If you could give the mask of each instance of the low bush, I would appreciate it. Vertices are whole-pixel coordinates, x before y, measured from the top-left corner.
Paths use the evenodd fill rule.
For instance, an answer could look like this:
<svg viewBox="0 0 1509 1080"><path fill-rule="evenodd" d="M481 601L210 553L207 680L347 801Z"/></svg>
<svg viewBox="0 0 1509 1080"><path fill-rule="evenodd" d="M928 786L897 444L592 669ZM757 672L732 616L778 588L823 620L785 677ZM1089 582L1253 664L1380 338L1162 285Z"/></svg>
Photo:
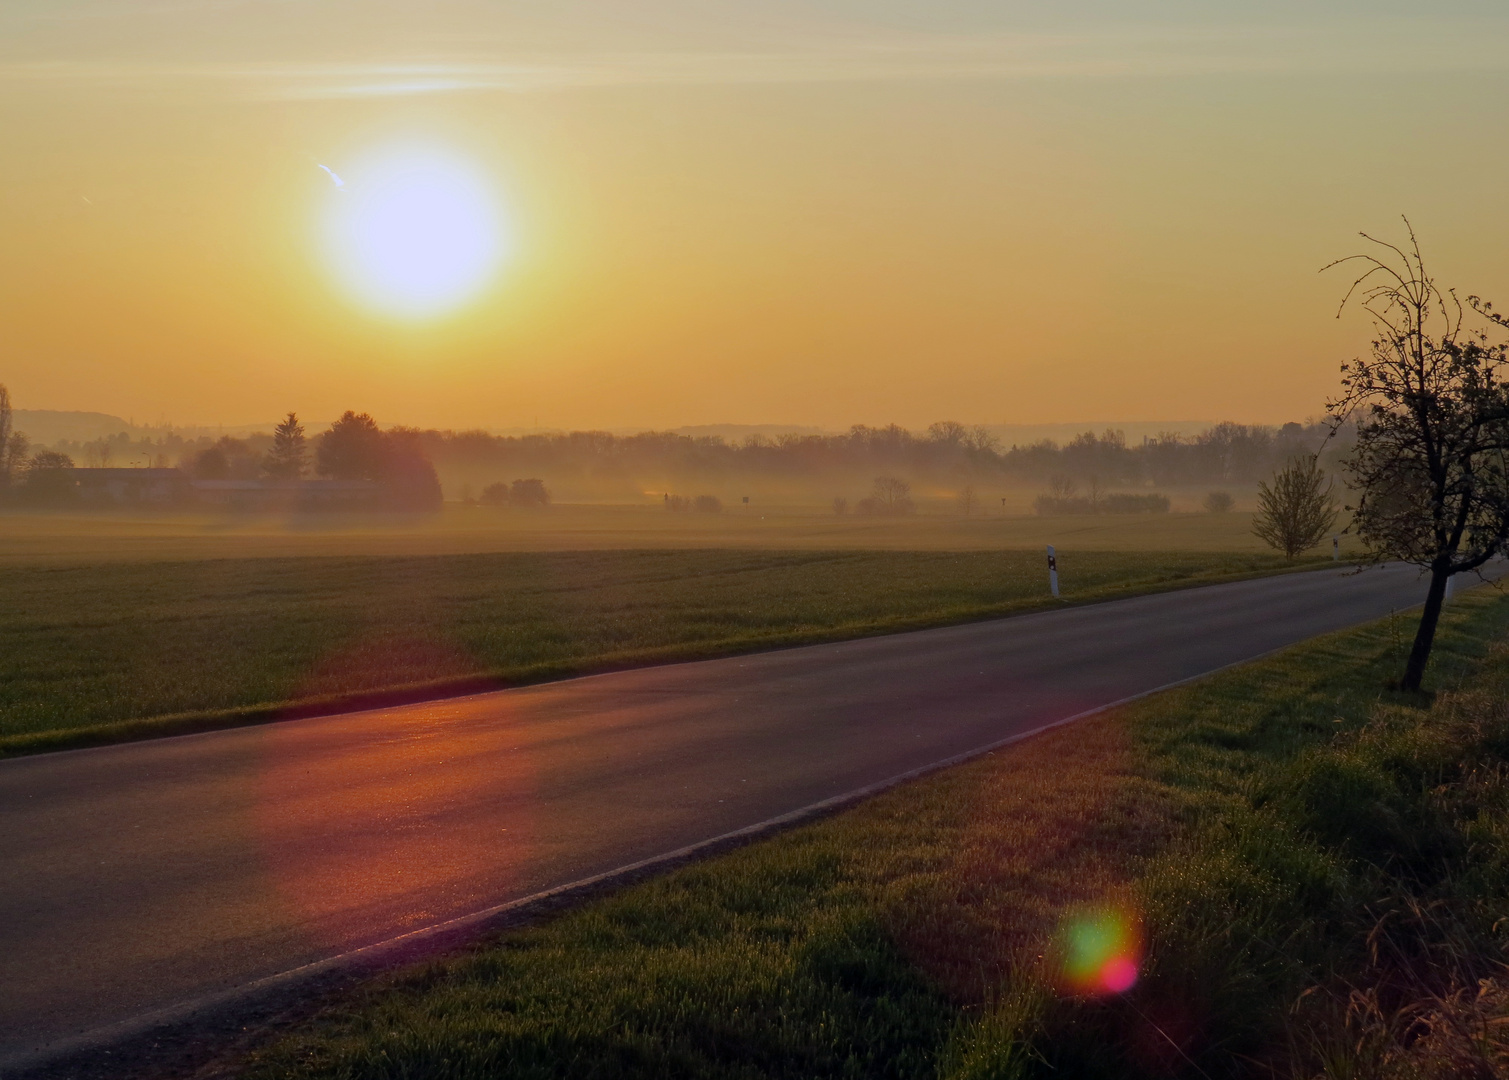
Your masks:
<svg viewBox="0 0 1509 1080"><path fill-rule="evenodd" d="M507 506L510 499L510 489L508 484L504 482L495 482L484 487L481 491L480 500L484 505L499 506Z"/></svg>
<svg viewBox="0 0 1509 1080"><path fill-rule="evenodd" d="M1159 494L1113 494L1094 498L1083 496L1059 496L1044 494L1037 497L1034 502L1035 514L1046 516L1108 513L1113 514L1168 513L1171 504L1167 496Z"/></svg>
<svg viewBox="0 0 1509 1080"><path fill-rule="evenodd" d="M1170 508L1170 501L1167 496L1160 494L1110 494L1101 499L1099 505L1099 511L1105 513L1129 514L1134 513L1167 513Z"/></svg>
<svg viewBox="0 0 1509 1080"><path fill-rule="evenodd" d="M512 482L509 494L509 504L518 507L544 507L550 503L550 495L541 479L517 479Z"/></svg>

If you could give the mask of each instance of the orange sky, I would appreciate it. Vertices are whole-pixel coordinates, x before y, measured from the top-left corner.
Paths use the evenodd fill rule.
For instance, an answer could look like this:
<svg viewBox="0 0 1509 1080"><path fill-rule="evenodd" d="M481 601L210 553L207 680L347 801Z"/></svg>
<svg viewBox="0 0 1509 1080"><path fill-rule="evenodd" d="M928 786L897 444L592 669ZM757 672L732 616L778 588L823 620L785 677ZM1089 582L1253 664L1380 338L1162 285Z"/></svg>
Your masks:
<svg viewBox="0 0 1509 1080"><path fill-rule="evenodd" d="M1486 4L1455 2L1424 22L1375 4L1300 5L1078 3L1068 5L886 2L394 3L318 0L10 0L0 17L0 376L20 408L91 409L177 423L263 421L291 408L318 417L357 407L390 422L445 426L648 427L700 423L1038 422L1199 418L1275 422L1316 413L1366 328L1331 318L1346 282L1316 268L1355 249L1358 228L1398 236L1397 214L1409 212L1442 279L1509 302L1501 106L1509 89L1509 23ZM514 224L515 254L472 303L433 320L397 321L351 300L321 257L318 214L335 195L320 163L340 172L380 145L417 138L468 163Z"/></svg>

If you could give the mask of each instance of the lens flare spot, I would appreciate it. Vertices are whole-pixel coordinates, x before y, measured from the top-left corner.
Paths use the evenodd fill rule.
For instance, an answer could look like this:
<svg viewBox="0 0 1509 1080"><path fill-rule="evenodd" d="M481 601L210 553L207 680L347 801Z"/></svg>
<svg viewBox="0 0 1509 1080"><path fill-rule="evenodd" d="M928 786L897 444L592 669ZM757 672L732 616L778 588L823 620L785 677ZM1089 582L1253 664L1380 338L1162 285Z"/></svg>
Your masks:
<svg viewBox="0 0 1509 1080"><path fill-rule="evenodd" d="M1142 944L1136 920L1122 911L1099 911L1078 914L1066 920L1060 931L1061 972L1064 988L1075 995L1096 996L1124 993L1137 982L1142 952Z"/></svg>

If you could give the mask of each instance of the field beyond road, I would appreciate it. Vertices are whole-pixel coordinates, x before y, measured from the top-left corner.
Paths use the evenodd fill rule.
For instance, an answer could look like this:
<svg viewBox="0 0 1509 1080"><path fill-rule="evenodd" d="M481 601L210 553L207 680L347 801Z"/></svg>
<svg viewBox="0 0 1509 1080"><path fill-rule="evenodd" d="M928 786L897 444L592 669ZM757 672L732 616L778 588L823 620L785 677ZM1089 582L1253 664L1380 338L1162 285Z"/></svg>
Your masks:
<svg viewBox="0 0 1509 1080"><path fill-rule="evenodd" d="M837 515L821 507L736 507L719 514L669 513L658 506L560 505L541 510L448 506L440 514L413 516L314 515L290 517L200 513L7 513L0 516L0 566L316 555L431 555L523 551L746 548L778 550L931 550L1042 549L1045 543L1072 550L1123 551L1190 551L1265 554L1270 550L1252 534L1250 513L1182 513L1048 517L997 514L989 509L967 517L954 513L922 513L896 518ZM1343 536L1343 556L1355 551L1353 539Z"/></svg>
<svg viewBox="0 0 1509 1080"><path fill-rule="evenodd" d="M21 564L0 568L0 750L15 751L191 728L237 710L337 699L342 695L398 687L442 687L480 675L504 684L592 670L880 633L1038 609L1050 604L1042 552L666 550L503 553L399 557L362 556L98 562L84 565ZM1059 555L1065 601L1086 601L1280 570L1283 560L1259 553L1067 551ZM178 727L157 720L184 717Z"/></svg>

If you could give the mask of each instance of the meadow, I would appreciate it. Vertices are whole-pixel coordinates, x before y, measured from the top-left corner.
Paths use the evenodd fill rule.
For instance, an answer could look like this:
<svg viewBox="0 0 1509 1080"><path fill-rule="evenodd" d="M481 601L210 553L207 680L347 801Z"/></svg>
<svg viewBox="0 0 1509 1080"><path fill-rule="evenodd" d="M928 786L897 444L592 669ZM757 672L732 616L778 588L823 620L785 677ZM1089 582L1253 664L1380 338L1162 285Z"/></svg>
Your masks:
<svg viewBox="0 0 1509 1080"><path fill-rule="evenodd" d="M1057 731L886 793L850 811L621 892L546 922L342 992L295 1026L221 1058L224 1073L265 1078L823 1077L1351 1077L1397 1080L1502 1075L1509 1062L1509 988L1504 981L1509 885L1509 598L1480 588L1448 607L1436 653L1433 698L1399 696L1384 687L1401 662L1398 629L1386 621L1327 637Z"/></svg>
<svg viewBox="0 0 1509 1080"><path fill-rule="evenodd" d="M185 731L285 716L296 703L308 710L352 706L379 689L419 695L469 690L618 667L874 634L1033 610L1052 604L1042 550L712 549L507 551L435 555L360 554L247 557L183 557L182 546L163 545L175 558L14 559L0 566L0 752L18 752ZM1270 553L1116 551L1070 548L1060 553L1063 602L1080 602L1284 570L1288 564ZM257 543L239 534L234 545Z"/></svg>
<svg viewBox="0 0 1509 1080"><path fill-rule="evenodd" d="M222 513L0 513L0 566L311 555L430 555L520 551L716 548L914 550L1042 549L1047 543L1071 550L1138 552L1176 551L1263 554L1270 550L1251 534L1251 515L1245 512L1045 517L998 513L989 506L969 517L953 512L920 513L900 518L839 516L820 506L731 507L719 514L668 513L659 505L560 505L534 510L448 504L441 514L417 516L306 515L286 518ZM1351 537L1343 537L1343 555L1356 550Z"/></svg>

